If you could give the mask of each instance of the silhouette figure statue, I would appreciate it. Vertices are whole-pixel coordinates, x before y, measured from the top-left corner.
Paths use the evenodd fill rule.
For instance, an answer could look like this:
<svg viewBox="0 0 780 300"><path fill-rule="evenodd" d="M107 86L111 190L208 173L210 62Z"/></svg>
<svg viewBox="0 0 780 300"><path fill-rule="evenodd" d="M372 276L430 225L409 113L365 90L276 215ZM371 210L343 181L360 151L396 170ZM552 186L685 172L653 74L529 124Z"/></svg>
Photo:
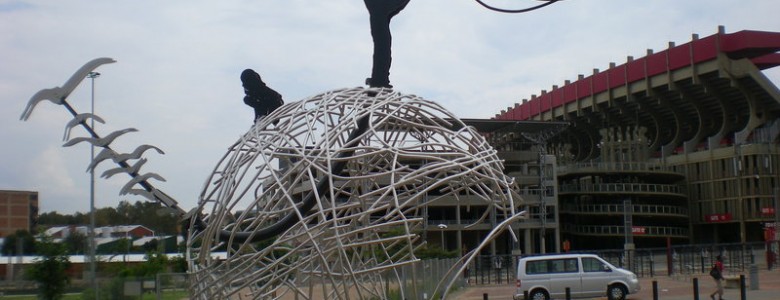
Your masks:
<svg viewBox="0 0 780 300"><path fill-rule="evenodd" d="M276 109L284 104L282 97L279 93L267 86L262 80L258 73L251 69L247 69L242 72L241 77L242 84L245 92L244 103L254 108L255 113L254 120L256 122L260 118L269 114Z"/></svg>
<svg viewBox="0 0 780 300"><path fill-rule="evenodd" d="M366 84L372 87L379 87L392 88L389 81L389 72L391 64L391 50L392 38L389 25L392 18L402 10L403 10L410 0L363 0L370 15L370 25L374 48L373 59L373 65L371 77L366 79Z"/></svg>

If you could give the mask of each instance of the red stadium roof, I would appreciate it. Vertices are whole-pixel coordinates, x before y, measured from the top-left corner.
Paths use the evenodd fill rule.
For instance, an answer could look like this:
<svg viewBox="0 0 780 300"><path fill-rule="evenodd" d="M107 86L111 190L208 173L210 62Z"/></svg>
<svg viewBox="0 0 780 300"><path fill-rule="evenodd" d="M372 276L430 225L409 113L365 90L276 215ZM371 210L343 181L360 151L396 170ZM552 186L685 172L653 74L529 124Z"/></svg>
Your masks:
<svg viewBox="0 0 780 300"><path fill-rule="evenodd" d="M497 115L494 119L503 120L526 120L535 115L577 100L587 96L603 92L607 90L645 79L653 76L691 66L700 63L716 59L719 53L723 53L731 59L749 58L760 70L771 68L780 65L780 32L750 31L746 30L729 34L719 33L680 45L627 62L567 84L512 108Z"/></svg>

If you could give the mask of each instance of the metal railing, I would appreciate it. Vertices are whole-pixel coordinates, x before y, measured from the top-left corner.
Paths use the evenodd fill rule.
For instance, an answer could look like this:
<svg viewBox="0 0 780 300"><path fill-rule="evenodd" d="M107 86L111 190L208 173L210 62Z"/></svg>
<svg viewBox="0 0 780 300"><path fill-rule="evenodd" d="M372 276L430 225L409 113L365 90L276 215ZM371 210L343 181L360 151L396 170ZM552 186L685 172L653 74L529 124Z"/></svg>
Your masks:
<svg viewBox="0 0 780 300"><path fill-rule="evenodd" d="M596 214L601 213L617 213L621 214L625 213L623 204L604 204L598 205L592 204L581 204L579 205L567 205L563 206L561 212L576 213L592 213ZM675 215L687 217L688 215L688 210L682 207L665 205L632 205L632 213L637 214L646 214L671 215Z"/></svg>
<svg viewBox="0 0 780 300"><path fill-rule="evenodd" d="M623 236L625 232L625 226L619 225L582 225L564 224L563 227L564 231L580 234L599 235ZM648 226L641 226L644 230L642 235L651 236L663 236L686 237L688 236L688 229L681 227Z"/></svg>
<svg viewBox="0 0 780 300"><path fill-rule="evenodd" d="M606 192L639 193L657 193L678 194L684 197L684 189L680 186L676 185L660 184L630 183L602 183L600 184L565 184L559 185L559 193L576 193L587 192L591 193Z"/></svg>
<svg viewBox="0 0 780 300"><path fill-rule="evenodd" d="M679 176L683 174L675 171L671 168L658 163L636 162L578 162L580 163L566 164L559 165L557 170L559 174L564 174L574 172L610 171L654 171L679 174Z"/></svg>

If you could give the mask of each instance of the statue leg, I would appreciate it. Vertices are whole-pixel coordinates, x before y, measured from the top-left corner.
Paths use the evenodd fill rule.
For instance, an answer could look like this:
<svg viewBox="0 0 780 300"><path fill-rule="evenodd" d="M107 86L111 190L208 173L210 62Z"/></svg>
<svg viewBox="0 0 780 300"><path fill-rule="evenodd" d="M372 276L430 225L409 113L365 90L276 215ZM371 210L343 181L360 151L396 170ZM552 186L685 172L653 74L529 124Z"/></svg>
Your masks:
<svg viewBox="0 0 780 300"><path fill-rule="evenodd" d="M391 64L391 50L392 38L389 26L390 20L408 4L409 0L363 0L369 12L370 18L371 33L374 46L372 75L368 82L371 87L391 87L389 83L389 71Z"/></svg>

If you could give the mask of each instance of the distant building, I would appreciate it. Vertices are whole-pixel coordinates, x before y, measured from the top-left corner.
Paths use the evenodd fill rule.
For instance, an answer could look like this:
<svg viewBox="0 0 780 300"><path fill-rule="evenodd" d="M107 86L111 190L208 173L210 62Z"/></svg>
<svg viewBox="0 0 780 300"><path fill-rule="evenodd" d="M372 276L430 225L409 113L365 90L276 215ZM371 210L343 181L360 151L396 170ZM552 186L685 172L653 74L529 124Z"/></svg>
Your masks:
<svg viewBox="0 0 780 300"><path fill-rule="evenodd" d="M479 133L483 134L496 151L499 158L503 160L505 174L514 178L520 190L516 191L520 197L518 211L527 211L527 219L522 219L511 225L513 233L507 231L500 234L482 251L482 255L511 254L526 254L559 252L561 243L558 210L558 185L556 175L557 162L555 157L547 154L543 146L547 140L555 136L568 126L568 122L550 122L468 119L462 119L464 123L475 128ZM427 208L425 234L426 240L430 243L439 243L444 250L458 250L464 253L478 246L484 237L503 219L493 211L488 218L480 220L481 215L492 209L490 205L462 195L443 199L432 204Z"/></svg>
<svg viewBox="0 0 780 300"><path fill-rule="evenodd" d="M72 232L75 232L75 226L56 226L46 229L43 233L43 234L55 240L67 238Z"/></svg>
<svg viewBox="0 0 780 300"><path fill-rule="evenodd" d="M126 239L132 241L128 246L136 244L136 241L143 240L156 239L154 231L142 225L121 225L119 226L113 226L99 227L95 228L95 243L97 252L111 252L121 240ZM50 237L56 242L61 242L73 234L78 234L88 238L89 226L56 226L48 229L43 234Z"/></svg>
<svg viewBox="0 0 780 300"><path fill-rule="evenodd" d="M151 237L155 236L154 231L142 225L122 225L118 226L95 227L95 232L96 238L127 238L132 240L147 237ZM47 229L43 234L55 239L63 239L74 233L77 233L88 237L89 226L56 226Z"/></svg>
<svg viewBox="0 0 780 300"><path fill-rule="evenodd" d="M37 221L39 208L38 203L38 192L24 191L0 190L0 237L4 237L14 233L19 230L25 230L31 232Z"/></svg>
<svg viewBox="0 0 780 300"><path fill-rule="evenodd" d="M569 81L502 111L494 119L508 121L570 122L571 126L546 144L546 151L558 160L558 174L561 239L571 241L571 249L618 248L622 246L663 247L669 241L675 244L696 243L739 243L764 241L766 228L773 226L780 208L775 207L775 198L780 196L780 89L761 71L780 65L780 32L743 31L727 34L722 26L716 34L701 38L695 34L690 42L680 45L669 43L669 48L658 52L649 49L645 57L635 59L630 56L624 64L611 63L607 70L594 69L592 76L579 75L577 81Z"/></svg>
<svg viewBox="0 0 780 300"><path fill-rule="evenodd" d="M116 238L121 238L136 239L146 237L150 237L155 235L154 231L142 225L123 225L119 226L115 226L101 227L95 228L96 234L97 236L105 238L111 237Z"/></svg>

